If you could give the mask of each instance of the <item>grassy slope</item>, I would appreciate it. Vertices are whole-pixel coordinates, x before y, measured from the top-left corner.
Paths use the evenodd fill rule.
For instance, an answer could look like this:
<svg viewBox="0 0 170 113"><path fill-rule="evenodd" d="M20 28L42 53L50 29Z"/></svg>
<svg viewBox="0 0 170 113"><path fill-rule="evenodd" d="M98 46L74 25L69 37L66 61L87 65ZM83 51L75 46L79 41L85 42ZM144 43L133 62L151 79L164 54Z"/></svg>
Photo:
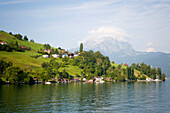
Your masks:
<svg viewBox="0 0 170 113"><path fill-rule="evenodd" d="M120 64L113 63L115 64L111 63L112 66L116 67L120 65ZM127 66L121 65L122 68L127 68Z"/></svg>
<svg viewBox="0 0 170 113"><path fill-rule="evenodd" d="M44 58L40 57L36 59L29 56L38 55L38 53L36 52L27 51L25 52L12 52L0 51L0 59L5 59L7 61L11 61L16 66L18 66L24 69L25 68L31 68L34 72L42 70L41 65L43 62L49 62L50 60L50 58ZM13 36L8 34L8 33L1 31L0 32L0 40L6 41L9 42L13 41L13 42L17 41L19 45L24 45L22 46L30 47L34 50L38 50L42 48L43 48L43 44L40 44L27 41L22 41L17 39ZM79 67L75 66L68 65L67 67L61 68L58 70L61 71L64 69L71 75L77 75L75 74L81 75L81 71L82 71ZM138 76L139 72L140 73L139 71L135 70L135 76ZM111 65L116 67L120 64L115 64L111 63ZM62 62L62 60L60 59L56 59L57 62ZM126 68L126 66L122 65L122 68ZM146 74L145 76L147 77Z"/></svg>
<svg viewBox="0 0 170 113"><path fill-rule="evenodd" d="M59 70L61 73L64 68L70 75L78 75L76 74L81 75L81 71L83 71L77 66L68 65L68 67L60 68L59 69Z"/></svg>
<svg viewBox="0 0 170 113"><path fill-rule="evenodd" d="M0 51L0 59L6 59L4 60L13 62L13 63L14 66L18 66L24 69L25 68L33 69L31 70L34 72L40 71L42 70L41 65L44 62L49 62L50 60L50 58L44 58L40 57L36 59L29 56L39 55L37 54L39 53L30 51L20 52L12 52ZM0 32L0 40L7 41L7 42L11 42L11 41L15 42L17 41L19 45L24 45L22 46L30 47L34 50L40 50L38 49L43 48L43 44L40 44L27 41L22 40L22 41L17 39L13 36L5 32L1 31ZM81 74L81 69L80 69L76 66L67 65L69 66L62 68L59 69L59 71L63 71L61 70L66 69L67 72L71 75ZM60 59L56 59L57 62L62 62L62 60Z"/></svg>
<svg viewBox="0 0 170 113"><path fill-rule="evenodd" d="M15 66L18 66L22 68L23 69L27 68L31 68L33 72L40 71L42 70L41 65L44 62L49 62L50 60L50 58L44 58L40 57L36 59L29 56L36 55L39 53L29 51L23 52L12 52L0 51L0 59L6 59L4 60L13 62L14 67ZM81 74L81 69L78 68L80 67L68 65L67 67L61 68L60 67L59 71L63 71L61 70L66 69L67 72L71 75ZM57 62L62 62L61 59L56 59Z"/></svg>
<svg viewBox="0 0 170 113"><path fill-rule="evenodd" d="M34 43L29 41L21 40L23 41L19 40L13 36L5 32L1 31L0 32L0 40L6 41L9 42L13 42L11 41L16 42L17 41L19 45L21 45L27 47L31 47L31 49L36 50L38 50L42 48L43 50L43 47L44 49L43 44Z"/></svg>
<svg viewBox="0 0 170 113"><path fill-rule="evenodd" d="M141 74L140 71L139 71L135 69L134 72L134 74L137 78L139 74L140 76ZM116 67L120 65L118 64L117 64L113 63L115 64L111 63L111 65ZM127 68L127 66L122 65L121 64L122 68ZM148 77L148 76L144 74L141 75L145 76L147 79Z"/></svg>
<svg viewBox="0 0 170 113"><path fill-rule="evenodd" d="M30 56L38 54L39 53L29 51L23 52L12 52L0 51L0 59L6 59L4 60L9 61L14 62L12 63L16 66L18 66L24 69L24 68L28 67L26 68L32 68L34 72L35 71L37 70L35 69L41 68L41 62L42 64L45 60L46 62L50 60L49 59L45 59L41 58L36 59L31 57Z"/></svg>
<svg viewBox="0 0 170 113"><path fill-rule="evenodd" d="M65 67L60 67L59 70L61 73L64 68L70 75L78 75L76 74L81 75L82 69L81 69L77 66L68 65ZM62 59L56 59L56 62L62 62Z"/></svg>

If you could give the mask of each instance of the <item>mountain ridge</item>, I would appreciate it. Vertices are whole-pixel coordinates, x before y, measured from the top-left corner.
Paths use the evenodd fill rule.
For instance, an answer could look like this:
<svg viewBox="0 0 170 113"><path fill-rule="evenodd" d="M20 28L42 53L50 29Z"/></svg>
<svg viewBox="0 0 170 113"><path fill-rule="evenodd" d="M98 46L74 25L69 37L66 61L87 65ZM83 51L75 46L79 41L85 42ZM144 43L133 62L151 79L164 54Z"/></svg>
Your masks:
<svg viewBox="0 0 170 113"><path fill-rule="evenodd" d="M100 40L99 42L98 39L95 43L95 40L87 40L83 43L84 45L84 50L89 51L87 50L99 51L106 56L109 56L110 60L115 62L119 64L124 63L126 63L130 65L133 63L140 63L145 62L145 63L150 65L153 67L158 68L156 67L161 67L164 73L165 72L167 75L170 74L170 69L169 71L170 65L170 53L158 52L143 52L137 51L133 48L131 44L126 41L118 41L117 39L110 37L103 37L102 41ZM78 50L78 48L77 48L73 49L70 50L73 51Z"/></svg>

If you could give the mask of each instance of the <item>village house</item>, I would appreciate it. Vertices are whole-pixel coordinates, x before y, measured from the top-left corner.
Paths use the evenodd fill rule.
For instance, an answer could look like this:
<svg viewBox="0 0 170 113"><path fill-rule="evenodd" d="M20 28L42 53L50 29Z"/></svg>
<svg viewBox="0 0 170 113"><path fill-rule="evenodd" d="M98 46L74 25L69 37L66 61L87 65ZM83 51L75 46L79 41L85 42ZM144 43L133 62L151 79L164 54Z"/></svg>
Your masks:
<svg viewBox="0 0 170 113"><path fill-rule="evenodd" d="M106 81L111 82L114 80L111 78L106 78Z"/></svg>
<svg viewBox="0 0 170 113"><path fill-rule="evenodd" d="M83 82L86 82L88 80L85 78L83 78Z"/></svg>
<svg viewBox="0 0 170 113"><path fill-rule="evenodd" d="M46 53L50 54L52 50L50 49L44 49L44 52L48 52Z"/></svg>
<svg viewBox="0 0 170 113"><path fill-rule="evenodd" d="M129 65L125 63L121 64L128 67Z"/></svg>
<svg viewBox="0 0 170 113"><path fill-rule="evenodd" d="M68 57L67 53L63 53L65 54L62 54L62 58L67 57Z"/></svg>
<svg viewBox="0 0 170 113"><path fill-rule="evenodd" d="M21 45L20 48L26 50L28 50L28 48L24 46Z"/></svg>
<svg viewBox="0 0 170 113"><path fill-rule="evenodd" d="M99 82L103 80L103 77L101 76L96 76L95 78L94 76L95 82Z"/></svg>
<svg viewBox="0 0 170 113"><path fill-rule="evenodd" d="M35 83L38 83L38 79L39 78L35 77L33 79Z"/></svg>
<svg viewBox="0 0 170 113"><path fill-rule="evenodd" d="M63 78L58 80L62 83L69 83L71 81L68 79Z"/></svg>
<svg viewBox="0 0 170 113"><path fill-rule="evenodd" d="M74 54L72 53L68 53L68 57L73 58L74 58Z"/></svg>
<svg viewBox="0 0 170 113"><path fill-rule="evenodd" d="M49 58L49 55L42 55L43 58Z"/></svg>
<svg viewBox="0 0 170 113"><path fill-rule="evenodd" d="M7 42L5 41L1 41L3 42L0 42L1 45L7 45Z"/></svg>
<svg viewBox="0 0 170 113"><path fill-rule="evenodd" d="M88 79L88 83L93 83L94 81L94 79L90 79L89 81Z"/></svg>
<svg viewBox="0 0 170 113"><path fill-rule="evenodd" d="M146 81L152 81L154 80L150 78L146 78Z"/></svg>
<svg viewBox="0 0 170 113"><path fill-rule="evenodd" d="M75 52L74 57L77 57L79 55L76 53Z"/></svg>
<svg viewBox="0 0 170 113"><path fill-rule="evenodd" d="M59 58L59 54L52 54L52 57L57 58Z"/></svg>
<svg viewBox="0 0 170 113"><path fill-rule="evenodd" d="M76 77L78 78L74 78L74 82L81 82L81 77Z"/></svg>
<svg viewBox="0 0 170 113"><path fill-rule="evenodd" d="M68 53L65 51L60 52L63 54Z"/></svg>

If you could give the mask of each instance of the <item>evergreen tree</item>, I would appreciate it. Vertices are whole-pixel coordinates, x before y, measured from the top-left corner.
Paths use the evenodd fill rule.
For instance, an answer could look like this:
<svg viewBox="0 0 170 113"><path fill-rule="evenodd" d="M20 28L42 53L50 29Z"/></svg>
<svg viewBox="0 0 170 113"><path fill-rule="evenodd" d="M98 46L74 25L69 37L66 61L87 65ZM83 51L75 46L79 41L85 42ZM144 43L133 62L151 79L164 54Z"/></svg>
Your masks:
<svg viewBox="0 0 170 113"><path fill-rule="evenodd" d="M18 42L16 40L15 45L17 48L18 46Z"/></svg>
<svg viewBox="0 0 170 113"><path fill-rule="evenodd" d="M59 54L59 52L57 48L54 53L57 54Z"/></svg>
<svg viewBox="0 0 170 113"><path fill-rule="evenodd" d="M80 46L80 52L83 52L83 43L81 43Z"/></svg>
<svg viewBox="0 0 170 113"><path fill-rule="evenodd" d="M159 66L157 69L157 74L159 77L159 79L162 79L162 75L161 77L162 73L161 68Z"/></svg>
<svg viewBox="0 0 170 113"><path fill-rule="evenodd" d="M162 76L161 80L165 81L166 76L164 72L162 75Z"/></svg>

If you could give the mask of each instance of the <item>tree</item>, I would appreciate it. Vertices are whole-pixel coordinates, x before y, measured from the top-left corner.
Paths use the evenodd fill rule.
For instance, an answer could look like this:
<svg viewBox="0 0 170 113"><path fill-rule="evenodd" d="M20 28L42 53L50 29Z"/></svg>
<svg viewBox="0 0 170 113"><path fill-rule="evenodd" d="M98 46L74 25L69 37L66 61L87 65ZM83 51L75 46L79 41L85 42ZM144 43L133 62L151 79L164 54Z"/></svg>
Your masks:
<svg viewBox="0 0 170 113"><path fill-rule="evenodd" d="M57 54L59 54L59 52L57 48L54 53Z"/></svg>
<svg viewBox="0 0 170 113"><path fill-rule="evenodd" d="M9 52L13 51L12 50L10 47L6 47L6 51Z"/></svg>
<svg viewBox="0 0 170 113"><path fill-rule="evenodd" d="M24 79L27 78L27 74L23 72L25 71L21 70L19 67L15 67L11 66L7 68L6 69L3 74L5 79L11 83L25 82L24 81Z"/></svg>
<svg viewBox="0 0 170 113"><path fill-rule="evenodd" d="M34 40L32 39L29 41L34 43Z"/></svg>
<svg viewBox="0 0 170 113"><path fill-rule="evenodd" d="M165 81L166 76L164 72L162 75L162 76L161 80Z"/></svg>
<svg viewBox="0 0 170 113"><path fill-rule="evenodd" d="M48 67L48 63L43 62L41 65L42 68L47 68Z"/></svg>
<svg viewBox="0 0 170 113"><path fill-rule="evenodd" d="M44 44L44 48L47 49L51 49L51 46L48 44Z"/></svg>
<svg viewBox="0 0 170 113"><path fill-rule="evenodd" d="M152 69L151 70L151 76L149 76L153 79L156 79L156 76L157 72L155 68L154 68Z"/></svg>
<svg viewBox="0 0 170 113"><path fill-rule="evenodd" d="M16 40L15 45L17 48L18 46L18 42Z"/></svg>
<svg viewBox="0 0 170 113"><path fill-rule="evenodd" d="M62 58L62 53L60 53L59 56L59 58Z"/></svg>
<svg viewBox="0 0 170 113"><path fill-rule="evenodd" d="M131 80L135 80L136 78L134 75L134 69L130 67L127 68L128 74L128 79Z"/></svg>
<svg viewBox="0 0 170 113"><path fill-rule="evenodd" d="M161 77L162 73L162 72L160 67L157 68L157 73L159 77L159 79L163 79L161 78L162 76Z"/></svg>
<svg viewBox="0 0 170 113"><path fill-rule="evenodd" d="M24 36L24 40L28 41L28 40L27 36Z"/></svg>
<svg viewBox="0 0 170 113"><path fill-rule="evenodd" d="M14 35L17 39L22 40L22 35L21 34L18 34Z"/></svg>
<svg viewBox="0 0 170 113"><path fill-rule="evenodd" d="M80 43L80 52L83 52L83 43Z"/></svg>
<svg viewBox="0 0 170 113"><path fill-rule="evenodd" d="M11 62L7 62L3 60L0 60L0 76L1 76L3 72L4 72L6 68L12 66L14 64Z"/></svg>
<svg viewBox="0 0 170 113"><path fill-rule="evenodd" d="M121 65L117 65L119 66L116 68L121 69Z"/></svg>
<svg viewBox="0 0 170 113"><path fill-rule="evenodd" d="M62 73L62 77L65 78L66 78L67 75L65 69L63 69Z"/></svg>
<svg viewBox="0 0 170 113"><path fill-rule="evenodd" d="M13 35L12 32L9 32L10 35Z"/></svg>
<svg viewBox="0 0 170 113"><path fill-rule="evenodd" d="M59 50L61 50L61 47L58 47Z"/></svg>

